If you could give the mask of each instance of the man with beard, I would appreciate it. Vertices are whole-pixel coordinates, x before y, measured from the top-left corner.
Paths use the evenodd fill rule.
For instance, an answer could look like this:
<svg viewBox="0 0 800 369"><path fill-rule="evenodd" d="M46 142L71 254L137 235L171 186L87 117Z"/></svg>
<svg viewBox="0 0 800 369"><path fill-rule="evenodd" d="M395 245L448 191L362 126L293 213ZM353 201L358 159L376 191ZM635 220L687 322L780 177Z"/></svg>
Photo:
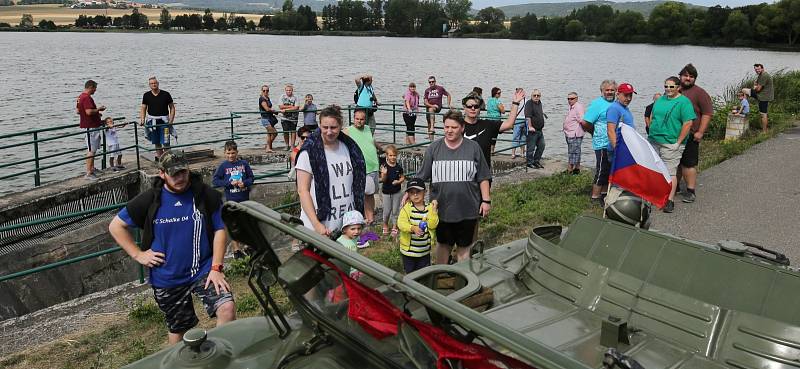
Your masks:
<svg viewBox="0 0 800 369"><path fill-rule="evenodd" d="M754 70L757 76L752 89L746 88L742 90L745 94L758 100L758 105L761 119L762 131L768 131L768 103L774 100L774 89L773 80L770 74L764 70L763 64L757 63L754 66Z"/></svg>
<svg viewBox="0 0 800 369"><path fill-rule="evenodd" d="M221 194L204 183L200 174L190 172L183 152L165 151L158 164L159 176L152 188L138 195L128 203L110 223L109 232L122 249L132 258L142 265L150 269L149 278L156 302L164 314L169 332L168 339L170 345L179 342L184 333L199 323L192 302L192 293L200 298L208 315L217 318L217 327L235 319L233 296L223 273L223 258L227 247L226 233L221 216ZM141 247L135 243L130 230L133 227L142 229Z"/></svg>
<svg viewBox="0 0 800 369"><path fill-rule="evenodd" d="M686 188L683 194L683 203L693 203L696 198L697 165L699 164L699 149L700 143L712 117L714 112L711 98L705 90L695 84L697 76L697 69L691 64L687 64L679 73L681 84L681 94L687 97L691 101L696 117L693 122L689 138L686 143L680 162L677 179L679 184L682 176L686 183Z"/></svg>
<svg viewBox="0 0 800 369"><path fill-rule="evenodd" d="M592 133L592 145L596 158L595 174L593 182L591 197L592 201L602 206L604 194L607 191L610 168L610 161L608 153L609 140L607 132L607 122L606 113L608 108L614 101L617 85L614 80L604 80L600 86L601 96L591 102L583 118L583 126L585 131Z"/></svg>

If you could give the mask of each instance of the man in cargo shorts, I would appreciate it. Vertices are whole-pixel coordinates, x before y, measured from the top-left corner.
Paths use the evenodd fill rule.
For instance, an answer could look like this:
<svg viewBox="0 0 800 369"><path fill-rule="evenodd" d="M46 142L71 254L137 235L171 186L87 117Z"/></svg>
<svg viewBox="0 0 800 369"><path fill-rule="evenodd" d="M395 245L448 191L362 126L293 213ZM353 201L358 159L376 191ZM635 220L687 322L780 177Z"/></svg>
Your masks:
<svg viewBox="0 0 800 369"><path fill-rule="evenodd" d="M143 192L129 202L110 223L109 232L126 253L143 266L150 268L149 281L153 288L155 301L164 314L169 332L168 337L170 345L179 342L185 332L197 325L199 321L195 313L192 301L192 293L200 298L208 315L217 318L217 327L235 319L235 309L230 287L223 273L223 259L226 249L226 233L221 217L221 194L204 183L200 174L189 173L187 161L181 151L165 151L159 162L159 178L155 180L153 187ZM130 231L131 227L142 229L141 249L134 241Z"/></svg>

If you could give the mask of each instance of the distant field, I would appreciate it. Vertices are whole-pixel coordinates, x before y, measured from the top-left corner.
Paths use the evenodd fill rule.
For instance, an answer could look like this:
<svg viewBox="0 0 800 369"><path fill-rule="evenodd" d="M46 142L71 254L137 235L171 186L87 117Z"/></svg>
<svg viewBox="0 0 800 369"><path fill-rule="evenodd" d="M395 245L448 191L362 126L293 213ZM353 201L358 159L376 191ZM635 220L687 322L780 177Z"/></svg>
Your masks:
<svg viewBox="0 0 800 369"><path fill-rule="evenodd" d="M26 5L22 6L4 6L0 7L0 21L14 25L19 23L22 14L31 14L36 25L41 19L51 20L58 25L64 25L73 24L76 18L80 15L94 16L97 15L106 15L112 17L119 17L131 13L132 9L72 9L55 5ZM147 15L150 23L158 23L161 11L161 9L155 9L139 8L140 13ZM194 10L170 9L170 13L173 17L177 15L195 13L202 14L202 11ZM240 14L236 14L243 16L248 20L254 20L257 24L262 15L260 14ZM215 18L221 17L223 12L214 13Z"/></svg>

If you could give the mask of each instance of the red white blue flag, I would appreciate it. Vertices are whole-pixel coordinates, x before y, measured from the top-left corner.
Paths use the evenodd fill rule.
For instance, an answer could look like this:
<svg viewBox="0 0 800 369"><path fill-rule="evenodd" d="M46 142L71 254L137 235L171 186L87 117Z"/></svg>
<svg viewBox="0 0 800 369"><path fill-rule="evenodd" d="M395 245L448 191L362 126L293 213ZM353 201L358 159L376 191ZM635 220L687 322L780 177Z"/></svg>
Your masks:
<svg viewBox="0 0 800 369"><path fill-rule="evenodd" d="M620 124L617 137L617 141L609 181L613 184L627 190L661 208L666 205L671 189L671 176L666 166L649 142L631 127L625 124Z"/></svg>

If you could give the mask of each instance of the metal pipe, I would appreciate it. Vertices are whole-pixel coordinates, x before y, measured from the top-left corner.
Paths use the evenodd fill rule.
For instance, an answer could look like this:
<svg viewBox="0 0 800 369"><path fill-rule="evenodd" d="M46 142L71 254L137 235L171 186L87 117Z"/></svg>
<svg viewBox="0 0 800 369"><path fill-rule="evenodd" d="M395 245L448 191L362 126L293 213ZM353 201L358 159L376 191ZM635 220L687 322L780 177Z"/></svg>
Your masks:
<svg viewBox="0 0 800 369"><path fill-rule="evenodd" d="M0 276L0 282L13 279L48 270L71 264L93 258L123 250L118 246L112 248L73 258L64 260L17 272L2 276Z"/></svg>
<svg viewBox="0 0 800 369"><path fill-rule="evenodd" d="M0 227L0 232L12 230L20 228L42 224L81 216L88 215L124 207L127 203L120 203L101 207L82 211L70 213L52 217L39 219L23 223L16 224Z"/></svg>
<svg viewBox="0 0 800 369"><path fill-rule="evenodd" d="M39 163L38 140L38 136L37 132L33 132L34 146L34 159L35 171L34 180L35 186L40 186L41 184L40 173L39 167L40 167Z"/></svg>

